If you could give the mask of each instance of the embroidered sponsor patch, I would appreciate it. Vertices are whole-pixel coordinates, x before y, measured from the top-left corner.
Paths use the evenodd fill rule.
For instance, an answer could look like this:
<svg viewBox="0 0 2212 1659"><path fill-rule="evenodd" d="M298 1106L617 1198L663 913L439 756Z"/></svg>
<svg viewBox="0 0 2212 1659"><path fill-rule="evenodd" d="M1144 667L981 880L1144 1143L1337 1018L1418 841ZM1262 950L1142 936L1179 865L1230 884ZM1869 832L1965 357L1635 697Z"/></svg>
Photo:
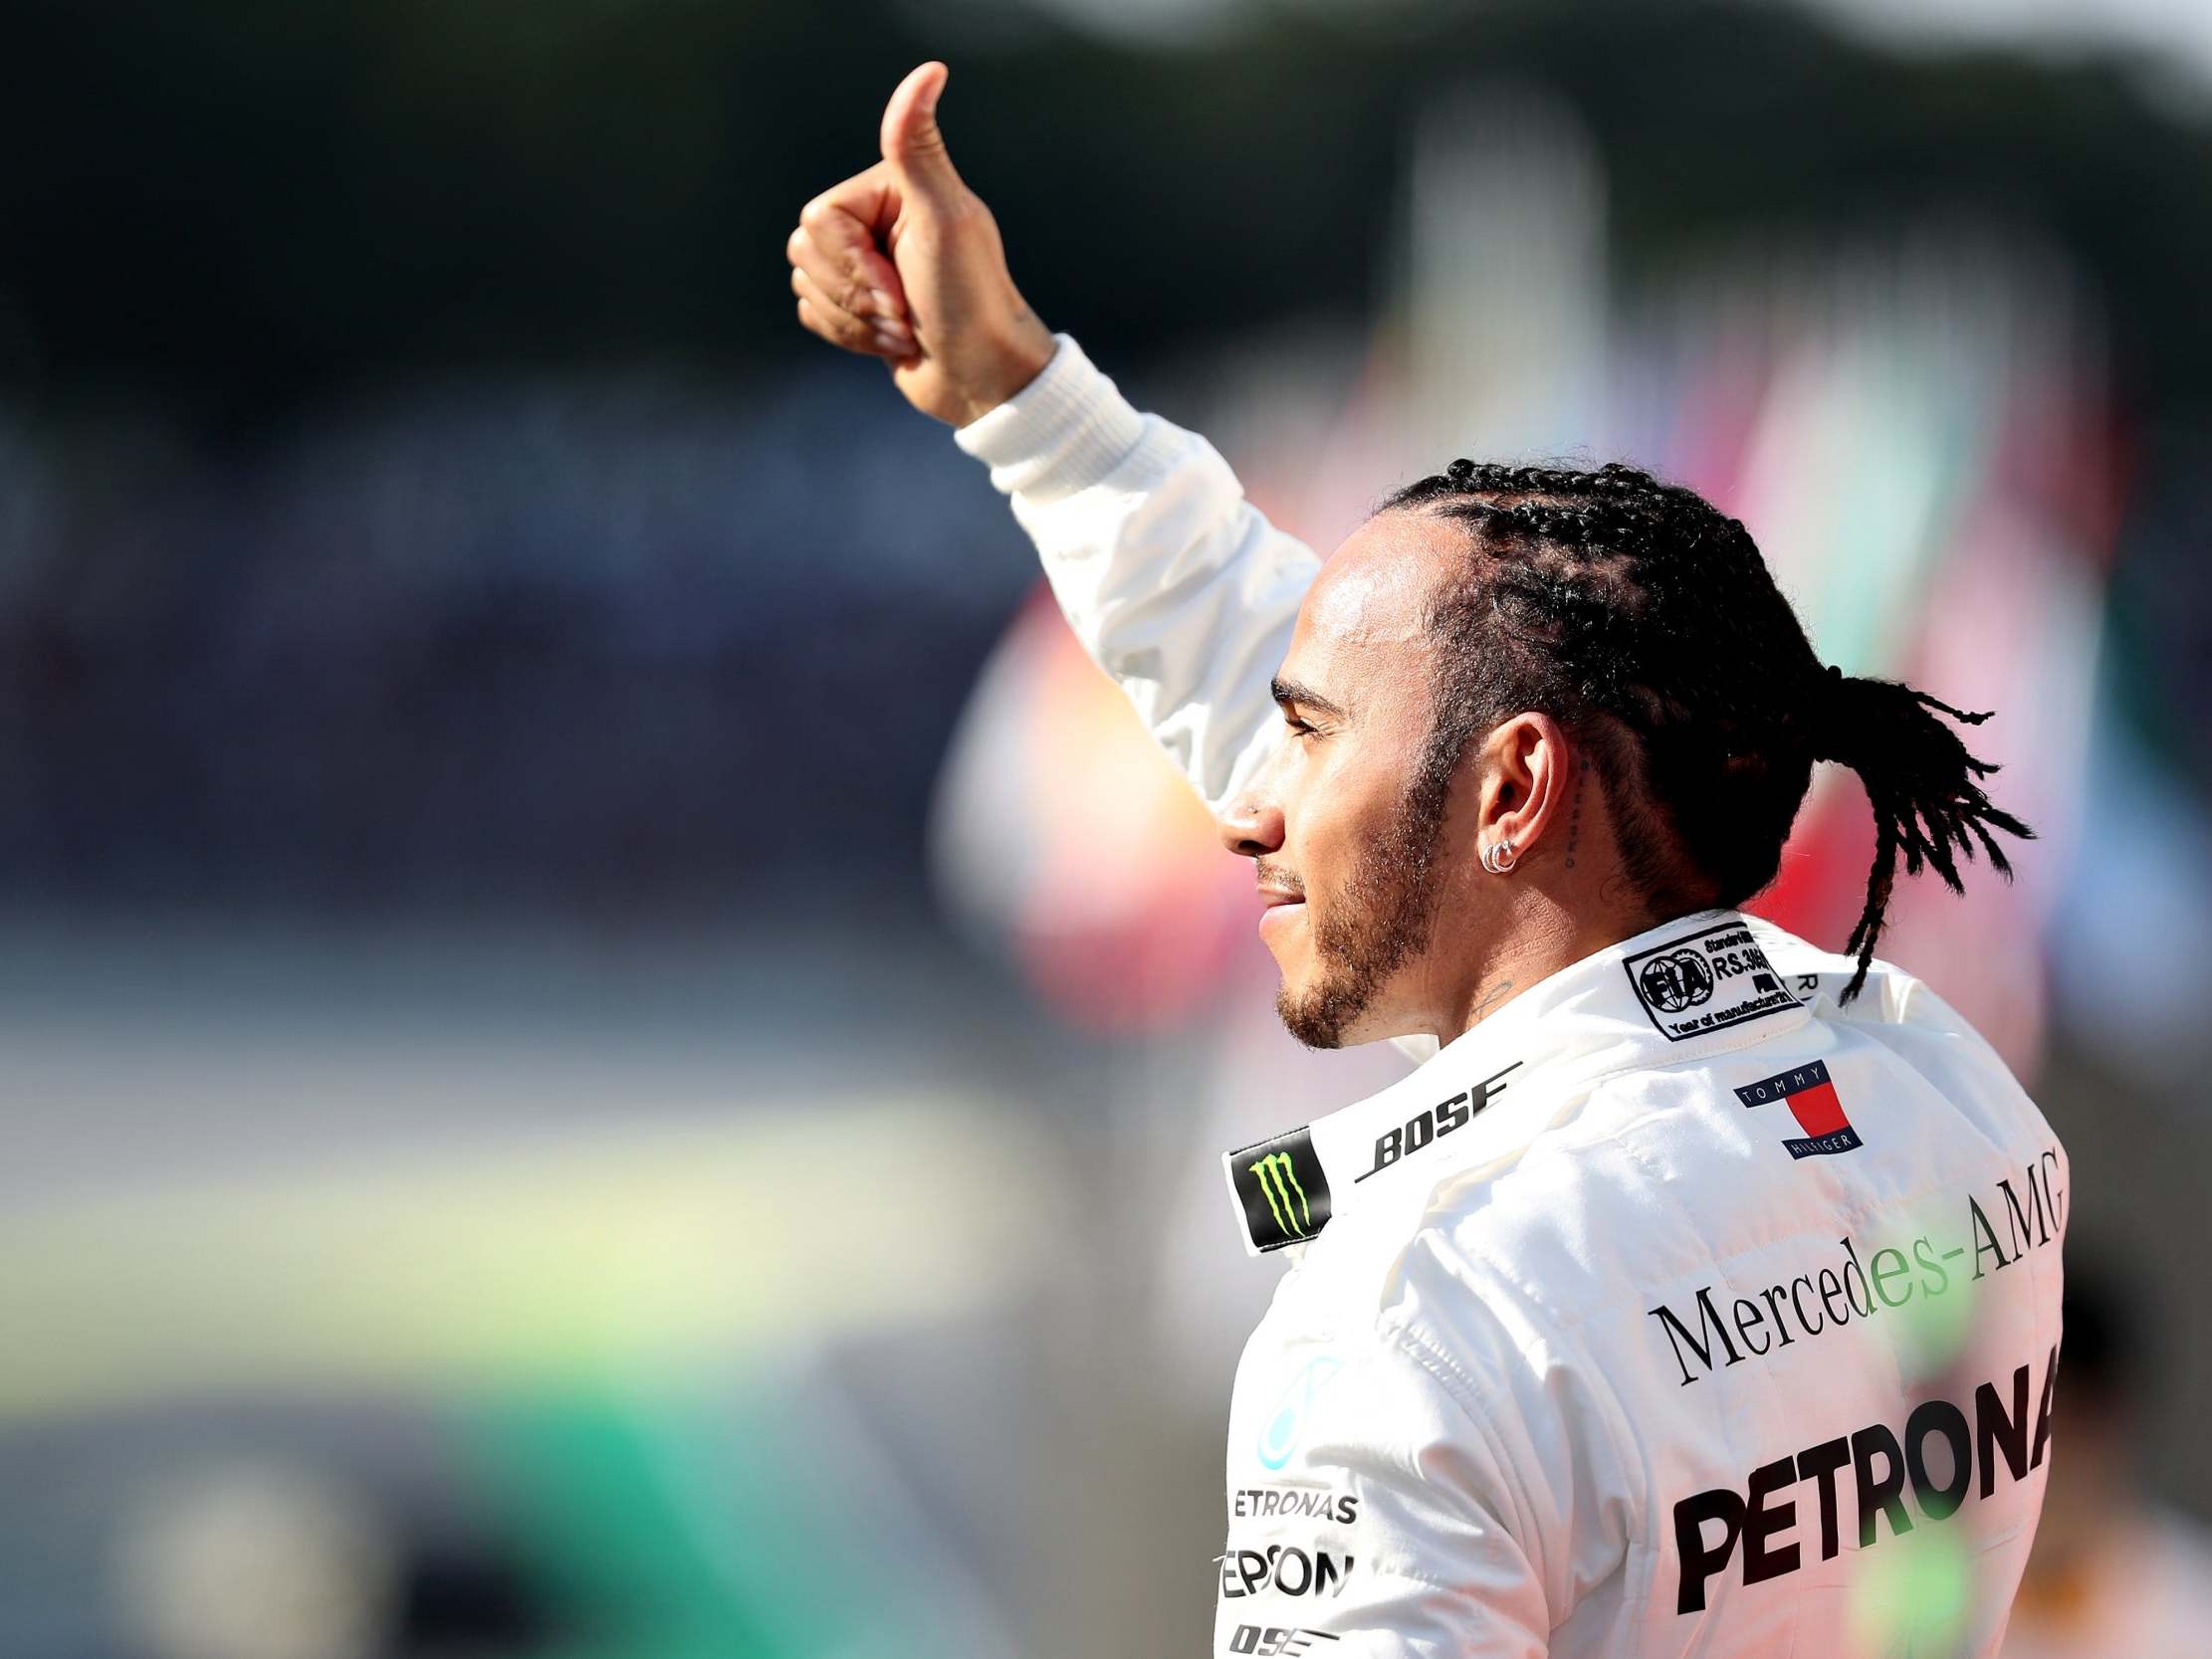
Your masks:
<svg viewBox="0 0 2212 1659"><path fill-rule="evenodd" d="M1779 1101L1787 1104L1805 1137L1782 1141L1794 1158L1849 1151L1864 1144L1849 1119L1824 1061L1815 1061L1750 1085L1737 1087L1734 1092L1747 1109Z"/></svg>
<svg viewBox="0 0 2212 1659"><path fill-rule="evenodd" d="M1638 999L1657 1028L1671 1041L1683 1040L1800 1005L1749 931L1736 921L1676 938L1626 957L1623 964Z"/></svg>
<svg viewBox="0 0 2212 1659"><path fill-rule="evenodd" d="M1302 1128L1226 1154L1225 1159L1231 1184L1241 1205L1247 1233L1255 1249L1264 1252L1311 1240L1328 1221L1331 1211L1330 1190L1308 1129Z"/></svg>
<svg viewBox="0 0 2212 1659"><path fill-rule="evenodd" d="M1466 1125L1506 1088L1503 1078L1522 1063L1515 1061L1432 1108L1426 1109L1376 1139L1371 1167L1353 1180L1356 1185Z"/></svg>

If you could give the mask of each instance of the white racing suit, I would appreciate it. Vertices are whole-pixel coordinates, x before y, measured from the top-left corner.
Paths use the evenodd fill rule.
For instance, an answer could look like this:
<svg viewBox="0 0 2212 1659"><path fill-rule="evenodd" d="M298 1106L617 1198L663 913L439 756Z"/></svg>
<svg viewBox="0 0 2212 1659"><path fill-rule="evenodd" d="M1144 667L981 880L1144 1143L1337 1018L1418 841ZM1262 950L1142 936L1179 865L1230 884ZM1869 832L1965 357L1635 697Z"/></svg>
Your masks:
<svg viewBox="0 0 2212 1659"><path fill-rule="evenodd" d="M1987 1043L1923 983L1883 963L1848 1009L1835 1001L1854 964L1756 919L1709 911L1679 918L1558 971L1452 1042L1405 1042L1423 1065L1381 1094L1223 1158L1231 1203L1248 1251L1282 1251L1290 1266L1236 1372L1214 1651L1218 1655L1984 1655L1996 1649L2034 1532L2050 1456L2069 1163L2043 1117ZM1021 394L955 434L1008 497L1076 633L1213 808L1222 808L1281 731L1268 690L1318 558L1261 518L1208 442L1128 404L1064 333L1053 361Z"/></svg>

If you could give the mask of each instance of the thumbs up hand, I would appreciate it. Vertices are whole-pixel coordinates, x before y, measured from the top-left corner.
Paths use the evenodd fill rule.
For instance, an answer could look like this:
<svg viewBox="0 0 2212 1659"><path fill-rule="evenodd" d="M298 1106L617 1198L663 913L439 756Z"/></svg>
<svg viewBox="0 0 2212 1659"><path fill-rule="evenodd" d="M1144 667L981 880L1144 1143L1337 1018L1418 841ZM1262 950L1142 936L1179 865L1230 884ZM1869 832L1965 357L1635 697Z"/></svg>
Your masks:
<svg viewBox="0 0 2212 1659"><path fill-rule="evenodd" d="M955 170L935 115L950 71L932 60L914 69L893 93L881 119L881 160L806 202L786 245L799 323L834 345L887 360L896 387L917 409L956 426L966 425L1024 387L1052 356L1056 342L1011 284L995 219Z"/></svg>

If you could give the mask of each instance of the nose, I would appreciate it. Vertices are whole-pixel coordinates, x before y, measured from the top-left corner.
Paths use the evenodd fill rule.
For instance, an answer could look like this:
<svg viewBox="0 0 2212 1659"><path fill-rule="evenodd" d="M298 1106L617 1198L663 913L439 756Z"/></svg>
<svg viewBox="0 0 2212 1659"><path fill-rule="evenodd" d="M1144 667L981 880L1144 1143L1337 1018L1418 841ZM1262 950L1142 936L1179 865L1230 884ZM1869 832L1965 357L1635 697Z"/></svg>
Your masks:
<svg viewBox="0 0 2212 1659"><path fill-rule="evenodd" d="M1248 793L1224 809L1217 821L1218 832L1225 849L1237 855L1256 859L1274 854L1281 849L1284 839L1284 818L1279 806Z"/></svg>

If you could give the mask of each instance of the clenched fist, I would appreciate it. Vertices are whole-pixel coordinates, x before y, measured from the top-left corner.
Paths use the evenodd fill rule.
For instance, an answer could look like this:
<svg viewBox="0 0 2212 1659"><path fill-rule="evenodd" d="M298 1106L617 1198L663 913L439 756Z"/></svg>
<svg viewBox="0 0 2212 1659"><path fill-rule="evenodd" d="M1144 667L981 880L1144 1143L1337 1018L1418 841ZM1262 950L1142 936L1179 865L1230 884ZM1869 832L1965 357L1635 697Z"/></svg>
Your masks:
<svg viewBox="0 0 2212 1659"><path fill-rule="evenodd" d="M947 65L931 60L914 69L892 94L880 123L881 161L816 196L802 208L786 246L800 325L839 347L887 359L898 389L917 409L956 426L966 425L1020 390L1051 358L1056 342L1012 286L995 217L955 171L935 117L949 73Z"/></svg>

